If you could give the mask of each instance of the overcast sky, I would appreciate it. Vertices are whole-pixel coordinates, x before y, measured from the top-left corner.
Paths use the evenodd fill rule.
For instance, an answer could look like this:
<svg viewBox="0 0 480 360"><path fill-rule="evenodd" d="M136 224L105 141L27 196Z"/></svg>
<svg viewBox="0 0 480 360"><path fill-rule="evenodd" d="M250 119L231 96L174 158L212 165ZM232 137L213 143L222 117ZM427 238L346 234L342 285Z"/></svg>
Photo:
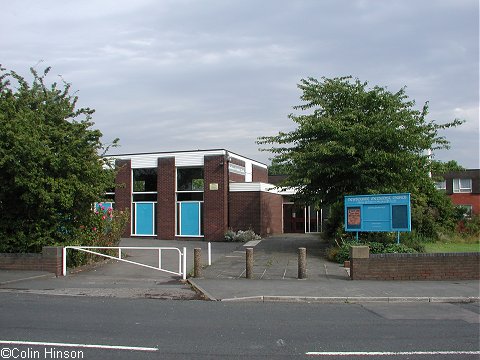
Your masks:
<svg viewBox="0 0 480 360"><path fill-rule="evenodd" d="M268 164L268 154L259 152L255 138L290 130L295 126L287 117L300 102L300 93L296 86L300 79L351 75L364 81L396 91L406 85L408 94L421 107L425 101L430 101L430 119L442 123L458 118L467 120L463 126L445 133L452 145L449 151L435 154L438 160L456 160L466 168L479 168L479 0L356 0L263 1L191 0L24 0L3 2L0 26L0 65L28 76L28 69L43 60L37 69L52 66L52 82L58 73L77 90L81 105L97 109L93 119L107 142L119 136L121 146L113 153L125 153L224 148Z"/></svg>

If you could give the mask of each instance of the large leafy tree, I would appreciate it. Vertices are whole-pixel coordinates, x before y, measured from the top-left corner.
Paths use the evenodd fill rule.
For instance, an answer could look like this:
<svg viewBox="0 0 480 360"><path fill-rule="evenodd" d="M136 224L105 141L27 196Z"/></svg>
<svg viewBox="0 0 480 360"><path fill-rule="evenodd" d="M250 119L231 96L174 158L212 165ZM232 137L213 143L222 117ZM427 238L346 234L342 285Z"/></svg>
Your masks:
<svg viewBox="0 0 480 360"><path fill-rule="evenodd" d="M448 141L438 134L440 130L459 125L463 122L457 119L444 125L427 120L428 103L424 104L421 110L415 109L415 102L409 99L404 88L392 93L383 87L376 86L369 88L368 83L349 77L327 79L323 78L319 81L313 78L302 79L298 87L302 92L301 99L303 103L293 108L299 113L288 115L298 126L290 132L281 132L276 135L260 137L257 142L262 145L271 144L271 147L262 149L275 153L274 161L276 166L286 171L288 176L282 185L297 188L297 198L312 203L335 204L342 200L344 195L355 194L410 192L414 194L431 192L433 184L428 174L432 169L429 151L448 147Z"/></svg>
<svg viewBox="0 0 480 360"><path fill-rule="evenodd" d="M87 224L91 216L92 203L100 200L107 189L113 187L114 171L102 157L107 148L101 142L101 131L92 128L92 110L88 108L76 108L77 97L70 94L70 84L63 82L46 85L46 77L50 69L48 67L40 76L35 69L30 69L34 79L31 83L15 72L0 68L0 252L37 251L44 245L69 241L79 226Z"/></svg>

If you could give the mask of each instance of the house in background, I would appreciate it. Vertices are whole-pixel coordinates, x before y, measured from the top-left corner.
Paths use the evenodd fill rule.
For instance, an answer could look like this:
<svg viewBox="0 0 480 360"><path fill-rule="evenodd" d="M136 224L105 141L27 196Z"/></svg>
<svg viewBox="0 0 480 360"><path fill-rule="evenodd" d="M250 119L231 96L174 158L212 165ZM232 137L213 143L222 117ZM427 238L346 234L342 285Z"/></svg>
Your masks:
<svg viewBox="0 0 480 360"><path fill-rule="evenodd" d="M470 217L473 215L480 215L480 169L466 169L468 170L449 172L440 176L445 180L436 183L437 190L445 191L447 195L451 198L453 204L465 208L467 216Z"/></svg>

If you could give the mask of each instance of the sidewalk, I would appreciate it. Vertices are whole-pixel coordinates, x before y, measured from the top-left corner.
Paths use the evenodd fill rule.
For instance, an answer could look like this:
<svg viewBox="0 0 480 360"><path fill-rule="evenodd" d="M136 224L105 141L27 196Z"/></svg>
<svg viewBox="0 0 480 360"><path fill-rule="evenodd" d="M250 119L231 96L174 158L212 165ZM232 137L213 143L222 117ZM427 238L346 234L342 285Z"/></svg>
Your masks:
<svg viewBox="0 0 480 360"><path fill-rule="evenodd" d="M479 302L480 281L351 281L344 267L328 261L323 256L326 246L317 235L287 235L270 237L250 244L236 243L212 243L212 265L203 269L203 278L191 278L187 281L208 299L226 301L265 301L314 302L367 302L371 301L396 302ZM28 271L0 271L0 292L19 292L56 295L170 299L192 300L202 298L177 276L113 260L109 260L57 279L52 273ZM207 265L207 243L200 241L171 241L133 238L122 240L121 246L187 247L187 270L193 269L193 248L202 248L202 262ZM142 250L125 250L131 260L153 265L158 265L158 256L155 252ZM307 280L297 280L297 252L299 247L307 247ZM254 279L245 279L245 247L254 247ZM165 266L179 266L175 255L168 257L166 252L162 261Z"/></svg>
<svg viewBox="0 0 480 360"><path fill-rule="evenodd" d="M56 278L54 274L40 271L14 271L0 270L0 292L18 292L55 295L115 297L133 298L180 299L190 300L202 298L187 283L180 281L180 277L159 271L113 260L106 260L92 266L88 266L81 269L75 269L73 273L69 272L66 276ZM193 248L202 248L202 256L205 264L207 260L207 243L199 241L166 241L151 239L129 238L121 240L121 246L174 247L180 248L187 247L187 269L193 269ZM158 267L158 255L157 251L141 250L124 250L123 252L130 260ZM221 243L212 248L212 261L217 260L234 250L239 244ZM178 269L178 255L174 252L164 252L162 256L162 266L172 270Z"/></svg>
<svg viewBox="0 0 480 360"><path fill-rule="evenodd" d="M479 301L480 284L477 280L467 281L352 281L343 267L336 263L327 261L323 256L326 245L315 235L283 235L265 239L253 246L240 246L232 252L220 259L204 270L203 278L196 279L190 278L189 282L211 300L234 301L295 301L310 302L359 302L372 301L395 302L466 302ZM297 251L299 247L307 247L307 280L297 280ZM254 279L245 279L245 247L254 247Z"/></svg>

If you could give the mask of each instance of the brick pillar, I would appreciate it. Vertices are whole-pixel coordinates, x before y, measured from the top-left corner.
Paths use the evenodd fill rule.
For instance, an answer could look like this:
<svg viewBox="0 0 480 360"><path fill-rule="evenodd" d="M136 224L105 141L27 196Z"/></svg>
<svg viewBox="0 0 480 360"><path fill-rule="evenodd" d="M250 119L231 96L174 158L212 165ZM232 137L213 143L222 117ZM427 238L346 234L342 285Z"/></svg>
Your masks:
<svg viewBox="0 0 480 360"><path fill-rule="evenodd" d="M350 278L353 280L358 279L357 270L360 270L360 274L362 271L361 267L364 263L364 261L369 259L369 246L350 246Z"/></svg>
<svg viewBox="0 0 480 360"><path fill-rule="evenodd" d="M158 158L157 175L157 237L158 239L169 240L173 240L175 237L175 215L176 209L175 182L176 178L175 157L167 157L165 158Z"/></svg>
<svg viewBox="0 0 480 360"><path fill-rule="evenodd" d="M42 270L45 271L55 273L56 277L62 275L62 247L48 246L42 247Z"/></svg>
<svg viewBox="0 0 480 360"><path fill-rule="evenodd" d="M131 203L131 190L132 186L131 181L131 160L116 160L116 166L118 170L115 181L115 208L118 210L123 210L128 209L130 214L130 218L122 236L126 237L130 237L131 233L131 218L132 214Z"/></svg>
<svg viewBox="0 0 480 360"><path fill-rule="evenodd" d="M224 155L220 155L204 156L204 178L205 182L204 203L204 235L206 241L224 241L224 234L228 227L228 165Z"/></svg>

